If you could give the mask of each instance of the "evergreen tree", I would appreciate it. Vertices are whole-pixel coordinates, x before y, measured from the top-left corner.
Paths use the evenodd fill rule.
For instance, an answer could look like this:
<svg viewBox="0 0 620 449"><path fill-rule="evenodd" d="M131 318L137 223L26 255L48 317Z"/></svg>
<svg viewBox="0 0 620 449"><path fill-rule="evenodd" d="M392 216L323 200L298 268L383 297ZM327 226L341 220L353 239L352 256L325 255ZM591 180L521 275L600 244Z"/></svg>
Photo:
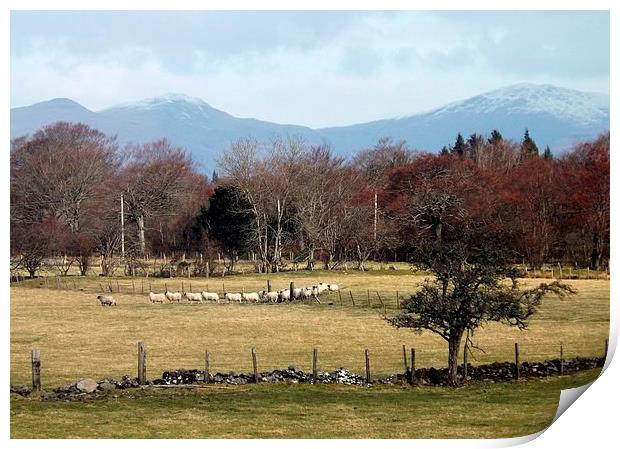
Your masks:
<svg viewBox="0 0 620 449"><path fill-rule="evenodd" d="M464 139L460 132L458 134L454 145L452 148L452 154L455 154L460 157L463 157L466 151L466 144Z"/></svg>
<svg viewBox="0 0 620 449"><path fill-rule="evenodd" d="M198 216L196 225L199 230L207 231L209 236L219 242L230 261L229 270L233 269L236 253L251 249L253 237L256 231L253 212L251 204L244 193L239 189L233 186L223 186L216 188L207 205L202 206Z"/></svg>
<svg viewBox="0 0 620 449"><path fill-rule="evenodd" d="M531 157L535 157L539 155L539 150L536 144L529 134L529 130L526 128L523 139L521 143L521 158L526 159Z"/></svg>
<svg viewBox="0 0 620 449"><path fill-rule="evenodd" d="M216 170L214 168L212 175L212 182L214 183L218 181L219 180L219 176Z"/></svg>
<svg viewBox="0 0 620 449"><path fill-rule="evenodd" d="M543 154L543 158L547 160L551 160L553 159L553 155L551 151L549 146L547 145L544 150Z"/></svg>
<svg viewBox="0 0 620 449"><path fill-rule="evenodd" d="M496 129L494 129L491 133L491 135L488 140L488 143L492 145L499 143L503 140L503 137L500 132Z"/></svg>
<svg viewBox="0 0 620 449"><path fill-rule="evenodd" d="M449 147L445 146L444 145L440 151L440 154L445 156L446 155L450 154L451 151Z"/></svg>

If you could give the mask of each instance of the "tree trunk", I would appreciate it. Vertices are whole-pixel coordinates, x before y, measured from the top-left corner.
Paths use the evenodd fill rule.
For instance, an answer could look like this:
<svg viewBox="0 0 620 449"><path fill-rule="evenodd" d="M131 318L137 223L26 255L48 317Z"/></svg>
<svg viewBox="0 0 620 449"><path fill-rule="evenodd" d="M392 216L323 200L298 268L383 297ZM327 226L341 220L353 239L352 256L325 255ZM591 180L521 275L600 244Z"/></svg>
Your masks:
<svg viewBox="0 0 620 449"><path fill-rule="evenodd" d="M141 214L137 219L137 223L139 236L139 242L140 252L143 256L145 253L145 235L144 218Z"/></svg>
<svg viewBox="0 0 620 449"><path fill-rule="evenodd" d="M310 248L309 250L307 268L309 270L313 270L314 268L314 248Z"/></svg>
<svg viewBox="0 0 620 449"><path fill-rule="evenodd" d="M463 330L453 330L450 334L448 341L448 386L458 386L459 383L457 375L457 371L459 362L459 354L460 344L463 334Z"/></svg>

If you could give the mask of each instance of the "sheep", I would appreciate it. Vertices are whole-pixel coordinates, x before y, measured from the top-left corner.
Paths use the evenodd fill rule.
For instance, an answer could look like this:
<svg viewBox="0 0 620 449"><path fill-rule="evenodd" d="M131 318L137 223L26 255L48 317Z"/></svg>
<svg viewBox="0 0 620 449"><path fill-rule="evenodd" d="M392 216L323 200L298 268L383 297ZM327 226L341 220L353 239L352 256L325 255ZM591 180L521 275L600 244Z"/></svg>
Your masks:
<svg viewBox="0 0 620 449"><path fill-rule="evenodd" d="M241 302L242 300L242 295L239 293L225 293L225 299L229 301L228 302L236 301Z"/></svg>
<svg viewBox="0 0 620 449"><path fill-rule="evenodd" d="M301 298L303 299L307 299L313 296L311 288L303 288L301 292Z"/></svg>
<svg viewBox="0 0 620 449"><path fill-rule="evenodd" d="M279 297L281 301L286 301L290 300L290 289L285 289L281 291L280 290Z"/></svg>
<svg viewBox="0 0 620 449"><path fill-rule="evenodd" d="M296 299L301 298L302 288L294 288L293 291L293 298Z"/></svg>
<svg viewBox="0 0 620 449"><path fill-rule="evenodd" d="M179 292L170 292L166 291L165 294L166 298L171 302L176 301L176 302L180 302L182 297L182 294Z"/></svg>
<svg viewBox="0 0 620 449"><path fill-rule="evenodd" d="M260 298L258 293L247 293L243 292L242 295L243 300L249 302L258 302Z"/></svg>
<svg viewBox="0 0 620 449"><path fill-rule="evenodd" d="M156 303L156 302L160 303L164 303L164 300L168 299L167 298L165 294L163 293L158 294L151 292L149 294L149 299L151 303Z"/></svg>
<svg viewBox="0 0 620 449"><path fill-rule="evenodd" d="M117 305L116 301L112 296L106 295L98 295L97 298L102 306L110 306L114 305L115 306Z"/></svg>
<svg viewBox="0 0 620 449"><path fill-rule="evenodd" d="M324 291L326 291L329 289L328 284L324 283L320 283L316 286L318 290L319 295L320 294Z"/></svg>
<svg viewBox="0 0 620 449"><path fill-rule="evenodd" d="M214 301L219 302L219 295L216 293L203 291L201 294L202 296L205 301Z"/></svg>
<svg viewBox="0 0 620 449"><path fill-rule="evenodd" d="M338 285L336 284L328 284L328 290L331 291L338 291L339 289Z"/></svg>
<svg viewBox="0 0 620 449"><path fill-rule="evenodd" d="M312 289L312 296L314 297L318 297L320 293L319 287L317 286L312 286L311 291Z"/></svg>
<svg viewBox="0 0 620 449"><path fill-rule="evenodd" d="M277 302L279 297L279 296L278 292L271 291L273 292L264 292L262 296L264 300L267 300L273 302Z"/></svg>
<svg viewBox="0 0 620 449"><path fill-rule="evenodd" d="M202 304L203 298L201 293L197 293L185 292L184 295L190 302L201 302Z"/></svg>

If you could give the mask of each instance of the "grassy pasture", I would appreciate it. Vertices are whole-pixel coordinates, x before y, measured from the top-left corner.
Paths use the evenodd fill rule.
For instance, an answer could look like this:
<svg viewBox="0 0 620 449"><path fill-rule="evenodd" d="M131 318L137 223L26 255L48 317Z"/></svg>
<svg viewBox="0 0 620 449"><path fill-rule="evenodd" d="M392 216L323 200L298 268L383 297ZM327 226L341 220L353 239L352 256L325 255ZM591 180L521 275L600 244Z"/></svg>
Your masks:
<svg viewBox="0 0 620 449"><path fill-rule="evenodd" d="M136 373L136 342L143 339L148 349L148 377L160 376L163 370L178 368L201 368L205 348L211 351L211 371L251 371L250 347L257 348L259 370L282 368L292 364L303 369L310 369L312 348L319 347L319 369L330 370L341 366L362 373L364 369L363 349L370 349L373 376L403 371L402 344L417 348L417 366L445 366L446 346L443 340L428 331L421 334L393 328L382 319L383 310L375 295L371 294L371 308L366 305L366 290L379 291L384 298L388 314L396 304L396 289L403 295L414 290L425 277L403 270L389 272L345 273L304 272L263 275L251 274L225 277L227 291L254 291L265 288L267 278L271 279L274 289L286 287L291 280L299 287L322 281L339 284L342 288L342 307L336 294L323 298L323 304L149 304L146 295L140 295L139 280L134 281L138 294L131 294L131 278L119 279L123 294L113 293L119 304L116 308L102 308L95 299L100 283L106 284L107 279L96 277L76 278L78 291L51 288L52 280L45 289L40 279L25 281L11 288L11 383L26 384L30 381L29 353L33 347L41 350L43 388L49 388L86 377L118 376ZM520 342L521 360L542 360L559 356L559 344L563 341L565 357L602 355L609 326L609 281L599 280L568 280L579 292L576 296L563 300L549 297L527 331L520 331L495 323L490 324L475 334L474 342L486 352L476 353L474 364L513 359L514 341ZM192 279L192 290L222 290L222 278ZM153 290L162 291L166 282L170 290L180 289L182 281L188 290L190 279L151 279ZM356 306L352 305L348 295L349 290L355 294ZM526 279L523 285L533 285L541 280ZM66 286L73 289L72 278ZM116 279L111 282L116 291Z"/></svg>
<svg viewBox="0 0 620 449"><path fill-rule="evenodd" d="M475 383L456 389L426 387L420 388L375 386L371 388L330 385L250 385L231 387L213 385L193 390L143 390L120 393L118 398L83 402L42 402L16 397L11 400L10 429L12 438L347 438L492 438L521 436L535 433L547 427L555 415L561 390L585 384L597 377L599 370L590 370L566 377L493 384Z"/></svg>

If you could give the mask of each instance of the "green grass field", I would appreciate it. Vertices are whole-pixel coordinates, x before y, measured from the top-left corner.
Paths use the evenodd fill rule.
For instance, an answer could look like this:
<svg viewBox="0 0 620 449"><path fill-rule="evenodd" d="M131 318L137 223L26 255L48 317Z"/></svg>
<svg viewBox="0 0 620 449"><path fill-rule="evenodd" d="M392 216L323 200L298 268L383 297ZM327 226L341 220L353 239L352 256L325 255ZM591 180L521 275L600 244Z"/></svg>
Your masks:
<svg viewBox="0 0 620 449"><path fill-rule="evenodd" d="M548 426L556 413L560 390L584 384L594 379L599 371L593 370L566 377L495 384L476 383L457 389L425 387L353 387L330 385L250 385L233 387L211 386L189 390L126 391L114 399L85 402L41 402L17 397L11 401L11 438L493 438L522 436L538 432Z"/></svg>
<svg viewBox="0 0 620 449"><path fill-rule="evenodd" d="M223 278L227 291L254 291L264 288L269 277L274 289L286 287L292 280L299 287L323 281L341 285L343 304L336 294L322 298L323 304L149 304L138 279L134 280L135 295L129 278L118 279L121 293L116 293L116 280L111 280L118 307L101 308L95 298L101 287L106 288L108 279L93 277L69 279L59 290L39 279L26 281L11 288L11 384L30 384L30 349L41 350L43 389L48 389L84 378L120 377L125 374L136 375L136 342L144 341L148 349L147 378L159 377L164 370L179 368L202 368L205 348L211 352L211 372L251 371L250 348L256 347L260 371L294 365L305 370L310 369L312 348L319 348L319 370L331 370L341 366L363 374L365 347L370 351L373 377L403 371L402 344L417 348L417 367L445 366L446 344L431 332L419 334L391 327L383 318L384 309L373 291L380 291L388 314L394 312L397 290L401 296L413 291L425 277L403 270L390 272L348 273L303 272L263 275L247 274ZM265 385L169 393L158 391L141 394L139 399L122 398L88 403L41 403L17 398L11 401L11 431L14 436L34 436L32 428L49 436L340 436L345 437L508 436L534 432L544 427L554 414L561 385L578 385L595 375L584 373L566 378L495 385L478 384L455 390L388 387L359 388ZM526 332L493 323L477 331L474 340L485 352L476 352L473 364L512 360L515 340L520 343L521 361L557 358L561 341L565 357L602 355L609 328L609 280L574 280L568 281L579 293L567 299L548 298ZM221 290L222 279L149 279L154 291L163 291L165 282L171 290L183 288ZM274 419L243 427L238 421L263 409L273 409ZM192 420L214 413L206 425L165 428L177 416ZM485 397L481 392L488 391L491 399L470 418L478 424L462 424L468 407ZM410 410L444 400L446 405L421 417ZM149 408L167 407L169 403L172 411L155 420ZM111 425L90 425L84 417L92 415ZM299 403L313 404L309 412L300 419ZM509 417L511 412L522 413L523 419L512 426ZM323 425L327 418L339 424L332 430ZM410 425L413 420L428 420L427 427ZM47 423L46 417L56 422L62 416L67 425ZM523 285L533 285L542 280L526 279ZM347 298L350 290L355 297L355 307ZM124 420L127 424L118 427L111 424ZM445 423L434 430L433 421ZM367 290L371 291L370 308L367 302ZM80 427L70 424L80 419Z"/></svg>

